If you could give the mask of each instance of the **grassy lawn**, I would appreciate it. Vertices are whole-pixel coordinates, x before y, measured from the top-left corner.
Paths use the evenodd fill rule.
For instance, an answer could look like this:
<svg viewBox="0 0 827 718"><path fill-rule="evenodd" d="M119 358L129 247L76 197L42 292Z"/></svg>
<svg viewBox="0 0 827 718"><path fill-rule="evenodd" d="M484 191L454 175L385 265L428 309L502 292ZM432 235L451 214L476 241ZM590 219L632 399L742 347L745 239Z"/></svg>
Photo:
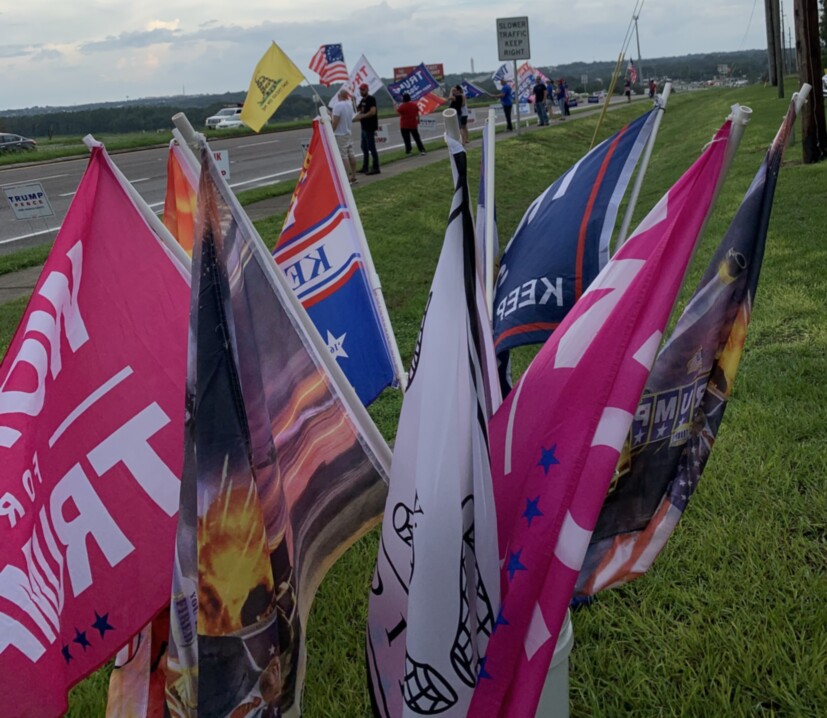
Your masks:
<svg viewBox="0 0 827 718"><path fill-rule="evenodd" d="M802 166L798 146L790 148L779 181L762 275L744 357L715 450L679 529L650 573L627 587L602 593L595 604L574 614L575 642L570 664L571 716L827 716L827 334L827 248L825 244L827 165ZM409 360L445 230L451 191L448 159L354 191L405 363ZM755 110L694 262L682 301L687 299L740 202L787 108L771 88L758 87L672 96L636 212L638 221L694 160L736 101ZM338 561L321 587L308 626L308 667L303 714L309 718L363 718L370 715L363 658L367 595L378 541L374 532ZM496 161L497 210L501 243L504 247L527 205L588 149L596 119L588 118L498 142ZM70 717L102 716L106 673L104 669L72 691ZM387 439L392 441L402 399L388 390L369 410ZM0 306L1 343L5 344L24 305L23 300ZM636 105L607 114L603 137L644 109ZM256 223L266 243L273 245L284 217L278 216ZM518 351L515 364L524 368L533 351ZM480 151L472 150L470 165L475 183Z"/></svg>

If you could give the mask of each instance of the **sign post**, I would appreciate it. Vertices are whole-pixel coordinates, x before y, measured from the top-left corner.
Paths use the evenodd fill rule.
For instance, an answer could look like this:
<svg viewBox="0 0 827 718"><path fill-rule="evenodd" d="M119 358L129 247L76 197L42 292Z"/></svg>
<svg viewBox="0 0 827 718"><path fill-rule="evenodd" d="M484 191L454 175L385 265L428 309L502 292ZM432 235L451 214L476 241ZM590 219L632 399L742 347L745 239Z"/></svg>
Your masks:
<svg viewBox="0 0 827 718"><path fill-rule="evenodd" d="M500 61L513 61L515 83L517 78L517 60L530 60L529 22L527 16L509 18L500 18L496 20L497 29L498 52ZM520 108L519 97L515 97L517 109L516 121L517 125L517 134L520 135Z"/></svg>

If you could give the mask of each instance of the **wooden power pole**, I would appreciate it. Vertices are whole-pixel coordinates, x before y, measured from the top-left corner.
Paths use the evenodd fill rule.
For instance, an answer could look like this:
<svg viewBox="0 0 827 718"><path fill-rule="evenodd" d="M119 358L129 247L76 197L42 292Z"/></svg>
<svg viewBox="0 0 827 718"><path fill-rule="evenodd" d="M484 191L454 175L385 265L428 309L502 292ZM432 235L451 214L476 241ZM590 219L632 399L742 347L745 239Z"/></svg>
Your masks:
<svg viewBox="0 0 827 718"><path fill-rule="evenodd" d="M775 0L764 0L765 8L765 20L767 39L768 71L768 76L769 82L772 86L776 85L778 76L776 60L775 38L776 34L774 28L774 16L773 5Z"/></svg>
<svg viewBox="0 0 827 718"><path fill-rule="evenodd" d="M805 164L816 162L827 157L827 125L825 121L824 96L821 79L823 72L819 43L818 0L794 0L794 16L796 36L796 53L800 82L812 84L812 90L807 101L801 111L803 158Z"/></svg>
<svg viewBox="0 0 827 718"><path fill-rule="evenodd" d="M784 74L783 49L783 39L781 25L781 21L780 0L770 0L772 13L773 25L775 60L777 79L777 85L778 91L777 96L780 100L784 98Z"/></svg>

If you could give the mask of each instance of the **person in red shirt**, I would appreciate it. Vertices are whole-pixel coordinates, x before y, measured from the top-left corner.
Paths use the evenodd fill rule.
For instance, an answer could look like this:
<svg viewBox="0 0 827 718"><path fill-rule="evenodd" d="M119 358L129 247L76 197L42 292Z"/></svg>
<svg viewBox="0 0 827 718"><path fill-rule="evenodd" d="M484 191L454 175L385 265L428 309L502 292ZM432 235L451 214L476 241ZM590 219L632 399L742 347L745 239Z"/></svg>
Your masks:
<svg viewBox="0 0 827 718"><path fill-rule="evenodd" d="M418 131L419 117L419 112L417 104L411 101L409 93L402 94L402 103L396 106L396 111L400 118L400 129L405 147L406 155L410 155L412 150L411 138L413 138L421 155L425 155L426 152Z"/></svg>

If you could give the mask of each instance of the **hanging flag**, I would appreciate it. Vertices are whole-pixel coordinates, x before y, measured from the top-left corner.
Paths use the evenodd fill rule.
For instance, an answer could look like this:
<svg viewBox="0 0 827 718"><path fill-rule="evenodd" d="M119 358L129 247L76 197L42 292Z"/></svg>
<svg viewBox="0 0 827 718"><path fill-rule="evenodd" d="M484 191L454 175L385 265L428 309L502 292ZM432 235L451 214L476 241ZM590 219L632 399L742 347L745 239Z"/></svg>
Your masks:
<svg viewBox="0 0 827 718"><path fill-rule="evenodd" d="M518 69L518 84L517 93L520 102L533 102L533 89L536 84L538 79L542 80L543 84L547 84L549 80L542 72L525 61Z"/></svg>
<svg viewBox="0 0 827 718"><path fill-rule="evenodd" d="M551 185L529 206L501 258L494 301L494 333L495 347L498 354L520 345L544 342L559 324L608 261L610 240L621 201L643 149L650 136L656 117L654 110L644 114L594 148Z"/></svg>
<svg viewBox="0 0 827 718"><path fill-rule="evenodd" d="M637 71L634 65L632 60L630 59L628 64L627 71L631 84L637 84Z"/></svg>
<svg viewBox="0 0 827 718"><path fill-rule="evenodd" d="M449 139L455 188L444 242L422 322L400 418L377 563L369 599L367 653L370 688L375 714L384 717L425 714L464 718L498 606L498 574L496 528L490 480L487 420L499 401L488 321L478 274L464 151L459 143Z"/></svg>
<svg viewBox="0 0 827 718"><path fill-rule="evenodd" d="M309 68L319 75L319 83L328 88L331 84L338 82L347 82L349 78L348 72L345 63L341 44L331 44L329 45L322 45L310 61Z"/></svg>
<svg viewBox="0 0 827 718"><path fill-rule="evenodd" d="M197 187L198 183L197 174L190 166L176 140L170 140L167 164L167 182L163 214L163 223L188 254L192 254Z"/></svg>
<svg viewBox="0 0 827 718"><path fill-rule="evenodd" d="M356 96L358 88L363 84L367 84L372 95L385 87L380 77L363 54L356 63L351 71L346 88L352 96Z"/></svg>
<svg viewBox="0 0 827 718"><path fill-rule="evenodd" d="M0 369L0 628L0 686L4 715L16 718L51 718L65 714L69 688L108 662L167 602L182 461L188 281L184 270L150 227L130 197L103 147L96 147Z"/></svg>
<svg viewBox="0 0 827 718"><path fill-rule="evenodd" d="M785 120L703 278L656 361L635 414L629 440L597 522L575 592L585 596L632 580L647 571L673 532L696 487L708 459L728 401L745 342L760 271L777 178L785 147L797 115L792 102Z"/></svg>
<svg viewBox="0 0 827 718"><path fill-rule="evenodd" d="M444 104L445 104L446 100L435 93L431 92L419 98L416 102L420 116L424 116L434 111Z"/></svg>
<svg viewBox="0 0 827 718"><path fill-rule="evenodd" d="M282 230L273 252L276 261L325 342L331 356L335 358L365 406L369 404L387 387L394 384L395 378L390 349L391 338L386 338L371 290L366 263L354 220L355 208L350 207L334 164L336 148L330 146L317 118L313 123L312 137Z"/></svg>
<svg viewBox="0 0 827 718"><path fill-rule="evenodd" d="M440 89L439 83L434 78L422 62L415 70L408 75L397 82L392 83L386 87L396 103L402 102L402 97L403 93L408 93L412 101L416 101Z"/></svg>
<svg viewBox="0 0 827 718"><path fill-rule="evenodd" d="M505 81L509 82L514 80L513 68L511 63L503 63L492 75L493 80L498 83Z"/></svg>
<svg viewBox="0 0 827 718"><path fill-rule="evenodd" d="M261 58L254 71L240 117L245 124L256 132L260 130L287 97L304 79L302 73L274 42Z"/></svg>
<svg viewBox="0 0 827 718"><path fill-rule="evenodd" d="M194 254L186 401L188 412L175 567L172 585L170 648L167 664L167 698L171 714L180 717L247 715L253 708L263 715L297 716L305 669L306 652L304 634L312 599L326 571L349 546L378 522L384 504L389 450L344 378L215 165L205 141L202 145L197 238Z"/></svg>
<svg viewBox="0 0 827 718"><path fill-rule="evenodd" d="M595 280L536 357L491 422L491 451L501 564L501 607L469 713L476 718L535 715L558 636L589 540L663 332L721 175L731 122L727 121L703 154L659 202Z"/></svg>
<svg viewBox="0 0 827 718"><path fill-rule="evenodd" d="M467 99L471 99L482 96L487 93L475 85L468 81L463 80L460 84Z"/></svg>

